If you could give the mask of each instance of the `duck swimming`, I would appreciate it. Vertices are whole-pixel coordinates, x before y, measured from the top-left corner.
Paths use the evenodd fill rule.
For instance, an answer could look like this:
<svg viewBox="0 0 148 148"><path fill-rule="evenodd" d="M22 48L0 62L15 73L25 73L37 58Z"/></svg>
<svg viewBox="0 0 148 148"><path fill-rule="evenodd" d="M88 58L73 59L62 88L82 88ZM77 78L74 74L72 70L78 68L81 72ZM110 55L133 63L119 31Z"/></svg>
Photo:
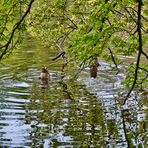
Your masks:
<svg viewBox="0 0 148 148"><path fill-rule="evenodd" d="M98 58L95 58L93 62L90 66L90 77L95 78L97 77L98 66L100 66L99 61L98 63Z"/></svg>
<svg viewBox="0 0 148 148"><path fill-rule="evenodd" d="M90 71L90 77L95 78L97 77L97 65L93 64L92 66L91 64Z"/></svg>
<svg viewBox="0 0 148 148"><path fill-rule="evenodd" d="M39 79L44 80L48 80L50 78L49 73L47 67L43 67L39 77Z"/></svg>

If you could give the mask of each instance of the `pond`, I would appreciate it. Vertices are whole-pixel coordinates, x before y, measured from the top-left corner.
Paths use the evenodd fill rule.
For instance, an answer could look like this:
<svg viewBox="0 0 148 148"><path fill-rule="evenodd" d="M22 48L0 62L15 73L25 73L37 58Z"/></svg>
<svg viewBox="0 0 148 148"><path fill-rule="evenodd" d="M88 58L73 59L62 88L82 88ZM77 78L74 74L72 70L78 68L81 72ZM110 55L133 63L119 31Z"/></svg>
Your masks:
<svg viewBox="0 0 148 148"><path fill-rule="evenodd" d="M148 129L147 116L148 118L147 107L147 95L140 95L135 92L129 100L128 100L126 105L121 105L122 96L126 95L127 92L121 84L121 81L124 77L124 69L126 65L120 67L120 72L116 75L116 71L112 71L112 66L103 61L99 61L101 65L98 69L98 75L96 79L89 78L89 72L87 69L82 72L77 80L72 81L67 77L63 79L61 77L61 68L62 64L60 59L54 62L51 60L58 53L50 49L42 47L40 43L29 36L18 49L14 51L12 55L7 59L1 62L0 67L0 147L21 148L34 148L41 147L48 148L52 147L59 148L71 148L73 147L86 148L90 147L95 148L101 148L114 147L118 148L137 147L146 147L148 138L146 133ZM51 79L47 85L42 85L38 78L41 68L45 65L47 66L51 75Z"/></svg>

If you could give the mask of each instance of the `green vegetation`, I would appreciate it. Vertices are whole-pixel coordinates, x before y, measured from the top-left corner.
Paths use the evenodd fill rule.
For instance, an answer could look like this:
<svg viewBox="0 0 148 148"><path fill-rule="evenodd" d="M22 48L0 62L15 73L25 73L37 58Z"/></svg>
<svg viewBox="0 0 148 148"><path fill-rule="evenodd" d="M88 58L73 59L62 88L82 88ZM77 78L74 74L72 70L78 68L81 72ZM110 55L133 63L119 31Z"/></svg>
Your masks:
<svg viewBox="0 0 148 148"><path fill-rule="evenodd" d="M10 54L16 44L21 39L20 37L22 32L26 31L30 34L42 40L43 45L50 47L65 53L69 62L75 62L75 65L83 66L92 61L97 57L102 58L108 61L112 61L117 69L122 60L119 58L122 56L135 56L136 58L135 63L131 63L127 71L126 84L129 88L129 92L125 100L125 102L135 87L140 87L139 89L143 88L142 86L148 82L147 78L148 76L148 68L147 61L148 57L146 48L147 44L147 15L148 13L147 8L148 4L147 0L103 0L56 0L52 1L46 0L42 0L38 1L34 0L19 0L21 1L13 0L1 0L0 5L0 20L1 18L0 27L0 59L1 59ZM141 57L147 62L142 62Z"/></svg>

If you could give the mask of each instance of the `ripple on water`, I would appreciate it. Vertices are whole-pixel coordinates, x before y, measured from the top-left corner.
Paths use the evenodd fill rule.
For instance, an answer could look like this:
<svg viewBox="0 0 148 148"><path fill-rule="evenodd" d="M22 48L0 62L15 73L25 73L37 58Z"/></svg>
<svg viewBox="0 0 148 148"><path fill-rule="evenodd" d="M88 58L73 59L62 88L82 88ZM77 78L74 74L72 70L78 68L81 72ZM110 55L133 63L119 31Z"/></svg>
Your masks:
<svg viewBox="0 0 148 148"><path fill-rule="evenodd" d="M25 141L26 147L28 144L26 143L30 143L29 137L30 137L29 133L31 130L31 129L30 125L25 124L26 116L26 103L30 101L26 98L30 95L28 91L27 93L27 90L29 86L30 85L25 82L19 82L15 83L8 79L3 83L0 84L2 93L0 100L0 105L1 103L0 110L0 144L1 146L12 147L18 146L23 147Z"/></svg>
<svg viewBox="0 0 148 148"><path fill-rule="evenodd" d="M127 146L125 131L123 124L122 112L124 112L124 119L127 123L126 130L130 132L130 128L135 131L131 135L136 133L137 124L133 124L137 120L130 120L136 117L141 123L141 127L145 125L144 118L145 120L144 112L140 110L137 106L131 105L130 108L120 108L118 104L118 93L123 92L121 82L125 75L121 72L115 76L116 71L112 71L110 65L104 61L100 61L100 67L98 67L98 77L95 79L88 78L88 71L85 71L85 75L79 78L79 84L76 82L71 83L64 80L65 84L56 78L56 72L51 69L61 69L59 65L56 67L49 65L52 75L52 79L46 88L42 88L36 80L39 73L39 69L46 63L49 64L49 50L36 47L36 44L29 39L30 45L31 48L24 46L22 50L17 51L18 53L10 59L8 67L1 68L0 75L1 82L0 85L0 141L0 146L13 147L23 147L27 148L34 147L57 147L61 148L70 147L113 147L126 148ZM143 136L142 134L138 136L138 140L142 141ZM129 105L133 102L129 100ZM135 111L139 115L135 116ZM123 67L119 67L123 71ZM84 85L80 85L83 81Z"/></svg>
<svg viewBox="0 0 148 148"><path fill-rule="evenodd" d="M17 103L14 102L10 104L8 103L4 109L0 109L0 143L1 146L24 146L24 141L26 145L26 143L30 141L25 138L30 136L29 133L31 130L31 129L30 125L25 124L26 113L24 109L24 105L19 105L17 101Z"/></svg>

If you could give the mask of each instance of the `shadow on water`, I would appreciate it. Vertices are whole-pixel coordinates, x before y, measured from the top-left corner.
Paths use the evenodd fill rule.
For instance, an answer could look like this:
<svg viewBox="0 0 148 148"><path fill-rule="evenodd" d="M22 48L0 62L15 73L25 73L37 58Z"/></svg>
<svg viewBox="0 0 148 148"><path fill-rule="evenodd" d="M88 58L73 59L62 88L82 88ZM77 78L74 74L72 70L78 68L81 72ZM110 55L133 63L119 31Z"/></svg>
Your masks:
<svg viewBox="0 0 148 148"><path fill-rule="evenodd" d="M49 49L41 47L37 42L30 38L18 49L14 53L0 65L0 126L0 147L23 147L27 148L34 147L42 147L46 148L53 147L96 147L101 148L112 147L122 148L138 146L142 147L146 146L147 116L146 96L142 96L141 99L133 100L136 95L135 93L125 106L120 106L120 96L125 93L121 81L124 76L122 72L117 75L114 75L114 71L111 70L109 65L101 61L98 73L98 77L94 79L89 78L88 71L84 71L78 80L72 82L66 78L63 80L59 77L61 70L61 61L52 62L51 58L55 56L55 52ZM41 67L45 65L47 66L51 75L51 79L47 85L42 85L38 79Z"/></svg>

